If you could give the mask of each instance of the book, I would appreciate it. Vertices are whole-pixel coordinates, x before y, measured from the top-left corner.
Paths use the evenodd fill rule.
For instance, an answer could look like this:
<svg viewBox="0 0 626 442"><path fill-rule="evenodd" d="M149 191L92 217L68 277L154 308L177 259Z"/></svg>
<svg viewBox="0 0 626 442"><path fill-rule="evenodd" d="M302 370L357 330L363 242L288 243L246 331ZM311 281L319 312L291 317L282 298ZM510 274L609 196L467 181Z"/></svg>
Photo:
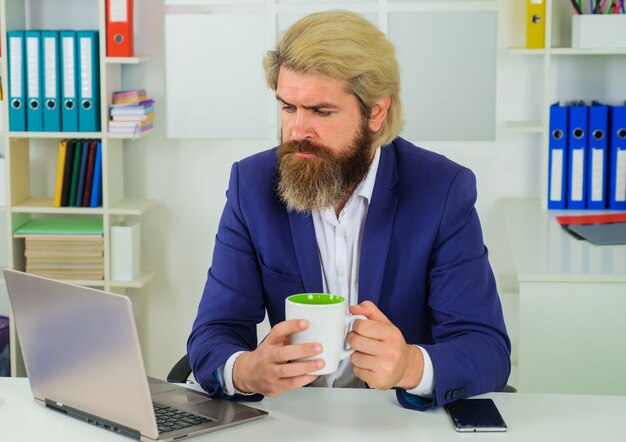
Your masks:
<svg viewBox="0 0 626 442"><path fill-rule="evenodd" d="M152 122L154 119L154 113L147 113L149 114L133 115L116 115L112 117L112 121L148 121Z"/></svg>
<svg viewBox="0 0 626 442"><path fill-rule="evenodd" d="M64 179L65 161L67 149L67 140L60 140L59 145L58 154L57 171L53 204L54 207L61 207L63 184Z"/></svg>
<svg viewBox="0 0 626 442"><path fill-rule="evenodd" d="M130 90L126 91L119 91L113 92L112 97L112 102L114 105L123 104L132 104L138 102L144 101L148 98L145 90Z"/></svg>
<svg viewBox="0 0 626 442"><path fill-rule="evenodd" d="M129 133L127 134L141 133L149 130L153 128L153 124L149 124L141 127L138 125L123 127L118 127L114 126L109 128L109 133Z"/></svg>
<svg viewBox="0 0 626 442"><path fill-rule="evenodd" d="M145 115L150 113L154 111L154 106L142 107L138 107L131 106L127 107L113 109L111 110L110 115L113 117L121 115Z"/></svg>
<svg viewBox="0 0 626 442"><path fill-rule="evenodd" d="M33 218L17 228L14 232L15 235L36 235L103 235L103 222L101 217L86 217L63 217L61 218L53 217Z"/></svg>

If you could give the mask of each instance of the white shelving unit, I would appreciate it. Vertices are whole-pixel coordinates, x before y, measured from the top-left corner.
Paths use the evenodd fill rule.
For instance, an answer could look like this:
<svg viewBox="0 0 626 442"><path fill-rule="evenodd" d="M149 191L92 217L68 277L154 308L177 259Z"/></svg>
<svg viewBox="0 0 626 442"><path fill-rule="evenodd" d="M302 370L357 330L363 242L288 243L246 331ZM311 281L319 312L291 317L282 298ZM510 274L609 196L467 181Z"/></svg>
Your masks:
<svg viewBox="0 0 626 442"><path fill-rule="evenodd" d="M570 27L572 11L568 1L546 0L546 16L545 49L527 49L523 47L509 47L508 55L524 57L541 57L543 62L543 82L534 89L536 93L542 94L542 120L527 120L507 121L504 126L513 133L535 133L541 136L541 203L543 209L547 209L547 184L549 125L549 106L558 101L568 101L576 99L590 100L595 99L611 104L626 100L626 86L619 85L617 81L606 78L626 75L626 48L572 48ZM607 69L596 69L593 74L588 73L598 64ZM587 81L591 76L595 81Z"/></svg>
<svg viewBox="0 0 626 442"><path fill-rule="evenodd" d="M141 288L151 280L155 273L144 272L132 281L115 281L111 280L110 226L127 218L141 216L154 205L154 201L146 198L127 198L125 194L124 177L124 150L132 148L132 136L124 134L107 134L108 109L111 103L112 91L122 90L122 80L125 67L144 63L149 60L148 55L124 58L106 57L105 0L90 0L88 5L81 4L80 8L87 8L94 13L91 22L96 23L99 34L101 132L13 132L9 130L9 120L8 111L3 113L2 131L0 135L6 160L7 188L7 204L0 214L6 217L6 232L0 232L7 236L7 250L0 251L7 254L8 267L24 270L24 239L14 239L11 232L34 216L64 215L98 217L102 218L104 239L104 280L73 280L68 282L121 293L128 288ZM102 180L103 202L99 208L53 207L53 188L46 188L42 194L40 183L46 179L34 171L32 150L43 151L46 158L56 158L58 141L67 138L89 138L102 140ZM28 14L34 10L33 0L0 0L2 55L7 53L6 31L30 29ZM11 322L11 375L23 375L24 371L13 324ZM8 80L7 63L0 59L2 67L2 87L8 97ZM45 162L50 174L56 174L56 160ZM76 23L71 21L61 25L67 29L76 28ZM60 29L59 23L50 23L50 28ZM59 0L53 0L66 6L72 2ZM135 137L142 138L148 135L149 131ZM32 29L43 29L36 26Z"/></svg>

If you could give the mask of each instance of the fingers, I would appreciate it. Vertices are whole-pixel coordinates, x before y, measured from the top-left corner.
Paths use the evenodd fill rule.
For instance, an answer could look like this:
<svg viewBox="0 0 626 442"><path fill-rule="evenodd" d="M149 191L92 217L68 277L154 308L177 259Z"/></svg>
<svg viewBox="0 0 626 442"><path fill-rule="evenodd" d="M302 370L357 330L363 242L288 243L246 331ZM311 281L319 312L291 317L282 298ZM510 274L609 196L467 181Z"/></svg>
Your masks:
<svg viewBox="0 0 626 442"><path fill-rule="evenodd" d="M287 320L279 323L274 326L266 338L264 342L273 345L283 343L289 335L304 330L308 328L308 321L304 320L296 319L291 320Z"/></svg>
<svg viewBox="0 0 626 442"><path fill-rule="evenodd" d="M391 323L387 317L381 312L375 304L370 301L365 301L361 303L350 307L350 312L353 314L358 314L366 316L368 319L379 322L384 323L390 324Z"/></svg>

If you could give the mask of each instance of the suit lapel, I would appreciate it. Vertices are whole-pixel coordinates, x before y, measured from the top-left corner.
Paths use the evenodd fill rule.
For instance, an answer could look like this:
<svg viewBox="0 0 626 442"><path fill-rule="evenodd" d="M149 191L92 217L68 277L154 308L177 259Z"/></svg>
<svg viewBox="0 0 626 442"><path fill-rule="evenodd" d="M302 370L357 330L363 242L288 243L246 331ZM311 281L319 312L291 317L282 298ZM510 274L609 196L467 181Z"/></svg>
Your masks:
<svg viewBox="0 0 626 442"><path fill-rule="evenodd" d="M311 215L306 215L294 212L289 212L288 215L291 229L291 233L298 264L306 293L321 293L323 289L322 282L321 267L313 222Z"/></svg>
<svg viewBox="0 0 626 442"><path fill-rule="evenodd" d="M359 302L369 300L378 305L378 301L381 294L388 252L390 244L398 200L395 190L395 186L398 180L395 153L393 145L382 147L380 162L364 228L361 247L359 275Z"/></svg>

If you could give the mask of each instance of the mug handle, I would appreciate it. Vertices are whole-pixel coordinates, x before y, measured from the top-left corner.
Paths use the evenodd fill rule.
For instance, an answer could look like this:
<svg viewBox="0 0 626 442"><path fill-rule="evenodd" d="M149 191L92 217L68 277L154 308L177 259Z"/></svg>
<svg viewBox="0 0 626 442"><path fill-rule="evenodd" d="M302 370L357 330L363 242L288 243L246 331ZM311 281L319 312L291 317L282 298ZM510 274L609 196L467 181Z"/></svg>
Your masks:
<svg viewBox="0 0 626 442"><path fill-rule="evenodd" d="M367 320L368 318L363 315L346 315L345 319L346 335L346 340L348 334L351 330L355 320L360 319ZM349 346L344 339L344 345L341 353L340 360L342 360L354 353L355 349Z"/></svg>

